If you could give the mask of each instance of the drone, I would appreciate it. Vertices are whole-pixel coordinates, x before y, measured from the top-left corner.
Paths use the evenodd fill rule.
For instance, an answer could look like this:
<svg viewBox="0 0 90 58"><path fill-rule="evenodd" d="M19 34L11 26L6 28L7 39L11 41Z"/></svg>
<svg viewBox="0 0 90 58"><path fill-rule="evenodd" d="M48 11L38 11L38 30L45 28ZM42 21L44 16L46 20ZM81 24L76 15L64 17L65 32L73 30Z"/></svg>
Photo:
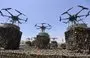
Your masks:
<svg viewBox="0 0 90 58"><path fill-rule="evenodd" d="M15 24L17 21L18 24L22 24L24 22L27 22L28 18L24 19L19 18L19 16L24 15L22 16L27 16L25 15L19 11L15 9L15 10L18 14L19 15L14 15L9 11L13 8L3 8L3 10L2 8L0 12L1 16L6 17L7 17L12 20L9 21L13 23L11 24ZM6 11L9 15L4 15L2 11ZM23 22L21 22L22 20Z"/></svg>
<svg viewBox="0 0 90 58"><path fill-rule="evenodd" d="M37 29L41 29L42 32L45 32L45 29L51 29L51 25L50 25L46 23L40 23L40 25L36 24L35 26ZM46 26L45 27L45 25L46 25Z"/></svg>
<svg viewBox="0 0 90 58"><path fill-rule="evenodd" d="M54 40L58 38L52 38Z"/></svg>
<svg viewBox="0 0 90 58"><path fill-rule="evenodd" d="M82 19L80 19L81 17L85 17L85 18L88 17L90 15L90 11L88 11L88 13L86 15L79 15L83 10L89 10L90 9L83 6L78 5L78 7L83 8L80 11L75 14L71 15L69 12L70 10L73 9L73 7L69 9L65 12L60 15L63 15L66 14L70 16L68 18L65 18L63 19L61 18L61 16L60 16L60 22L61 20L69 20L67 22L62 22L66 24L71 22L72 24L76 24L77 22L82 21L83 22ZM78 19L79 18L79 19Z"/></svg>

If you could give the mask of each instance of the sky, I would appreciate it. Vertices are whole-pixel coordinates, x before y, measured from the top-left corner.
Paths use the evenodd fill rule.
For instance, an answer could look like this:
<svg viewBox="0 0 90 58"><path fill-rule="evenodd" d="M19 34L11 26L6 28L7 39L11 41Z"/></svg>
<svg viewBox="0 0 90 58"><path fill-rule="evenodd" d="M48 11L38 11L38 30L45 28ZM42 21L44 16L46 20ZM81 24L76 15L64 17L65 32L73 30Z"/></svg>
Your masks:
<svg viewBox="0 0 90 58"><path fill-rule="evenodd" d="M22 40L26 40L26 38L31 37L29 38L34 37L41 31L39 30L37 30L34 25L38 23L47 23L51 25L52 27L52 29L50 30L46 30L47 34L48 32L51 38L54 37L59 38L55 40L59 41L57 42L62 42L62 38L63 40L65 39L64 36L64 32L66 31L67 27L67 25L59 21L59 19L60 15L68 9L72 7L74 7L73 11L71 12L74 13L74 12L77 13L75 12L79 10L74 8L77 8L77 5L80 5L90 8L90 0L0 0L0 9L5 8L11 8L16 9L20 11L25 14L28 18L28 22L27 22L23 24L19 25L20 26L20 30L23 32L22 36ZM88 25L89 27L90 25L90 21L89 19L90 17L88 17L84 20ZM1 18L0 22L2 20Z"/></svg>

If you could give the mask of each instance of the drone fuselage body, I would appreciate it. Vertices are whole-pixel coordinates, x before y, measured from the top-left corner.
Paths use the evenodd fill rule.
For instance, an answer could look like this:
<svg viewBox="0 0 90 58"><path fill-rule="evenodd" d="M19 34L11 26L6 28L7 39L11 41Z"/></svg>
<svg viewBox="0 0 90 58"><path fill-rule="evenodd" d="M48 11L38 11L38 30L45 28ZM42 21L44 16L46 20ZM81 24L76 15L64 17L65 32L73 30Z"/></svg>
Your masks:
<svg viewBox="0 0 90 58"><path fill-rule="evenodd" d="M12 20L17 21L19 20L18 16L12 16L12 18L11 16Z"/></svg>

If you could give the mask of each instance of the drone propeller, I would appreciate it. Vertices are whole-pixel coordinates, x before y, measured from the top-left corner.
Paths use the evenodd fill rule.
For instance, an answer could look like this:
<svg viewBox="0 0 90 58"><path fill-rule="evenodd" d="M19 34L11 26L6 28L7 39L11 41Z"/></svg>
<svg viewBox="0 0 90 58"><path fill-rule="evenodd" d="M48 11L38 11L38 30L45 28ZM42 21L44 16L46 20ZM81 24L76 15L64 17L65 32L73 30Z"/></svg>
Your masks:
<svg viewBox="0 0 90 58"><path fill-rule="evenodd" d="M80 7L83 9L84 9L88 10L89 9L83 6L79 5L77 6Z"/></svg>
<svg viewBox="0 0 90 58"><path fill-rule="evenodd" d="M80 20L76 20L78 21L82 21L82 19L78 19Z"/></svg>
<svg viewBox="0 0 90 58"><path fill-rule="evenodd" d="M0 14L3 16L4 16L2 12L0 10Z"/></svg>
<svg viewBox="0 0 90 58"><path fill-rule="evenodd" d="M51 29L52 27L49 23L48 26L46 26L47 29Z"/></svg>
<svg viewBox="0 0 90 58"><path fill-rule="evenodd" d="M62 22L66 24L70 22L68 21L66 22Z"/></svg>
<svg viewBox="0 0 90 58"><path fill-rule="evenodd" d="M36 27L41 27L36 24L35 25L35 26Z"/></svg>
<svg viewBox="0 0 90 58"><path fill-rule="evenodd" d="M60 15L60 22L62 20Z"/></svg>
<svg viewBox="0 0 90 58"><path fill-rule="evenodd" d="M13 8L4 8L0 10L6 10L6 11L11 9Z"/></svg>
<svg viewBox="0 0 90 58"><path fill-rule="evenodd" d="M24 14L19 11L15 9L15 11L16 11L21 14L19 14L19 15L23 14L22 15L26 16Z"/></svg>
<svg viewBox="0 0 90 58"><path fill-rule="evenodd" d="M10 19L10 16L5 15L0 11L1 16L5 17L9 17Z"/></svg>
<svg viewBox="0 0 90 58"><path fill-rule="evenodd" d="M46 24L49 25L44 27L51 27L51 25L50 24ZM47 23L41 23L43 25Z"/></svg>
<svg viewBox="0 0 90 58"><path fill-rule="evenodd" d="M69 9L65 12L60 15L62 15L67 14L65 13L69 13L67 12L73 8L73 7Z"/></svg>
<svg viewBox="0 0 90 58"><path fill-rule="evenodd" d="M18 21L18 23L22 24L22 22Z"/></svg>
<svg viewBox="0 0 90 58"><path fill-rule="evenodd" d="M28 18L26 18L25 22L27 22Z"/></svg>
<svg viewBox="0 0 90 58"><path fill-rule="evenodd" d="M84 23L83 19L79 19L78 22L81 21Z"/></svg>
<svg viewBox="0 0 90 58"><path fill-rule="evenodd" d="M79 15L81 16L76 16L78 17L82 17L87 15Z"/></svg>
<svg viewBox="0 0 90 58"><path fill-rule="evenodd" d="M60 15L60 22L62 20L66 20L70 18L66 18L62 19Z"/></svg>
<svg viewBox="0 0 90 58"><path fill-rule="evenodd" d="M4 8L0 10L4 10L7 11L12 17L13 15L7 10L13 9L11 8Z"/></svg>
<svg viewBox="0 0 90 58"><path fill-rule="evenodd" d="M49 24L47 25L51 27L51 25Z"/></svg>
<svg viewBox="0 0 90 58"><path fill-rule="evenodd" d="M90 15L90 10L86 15L86 17Z"/></svg>
<svg viewBox="0 0 90 58"><path fill-rule="evenodd" d="M73 8L72 6L71 8L67 10L67 12Z"/></svg>
<svg viewBox="0 0 90 58"><path fill-rule="evenodd" d="M37 25L38 24L35 24L35 28Z"/></svg>
<svg viewBox="0 0 90 58"><path fill-rule="evenodd" d="M42 25L47 23L41 23Z"/></svg>

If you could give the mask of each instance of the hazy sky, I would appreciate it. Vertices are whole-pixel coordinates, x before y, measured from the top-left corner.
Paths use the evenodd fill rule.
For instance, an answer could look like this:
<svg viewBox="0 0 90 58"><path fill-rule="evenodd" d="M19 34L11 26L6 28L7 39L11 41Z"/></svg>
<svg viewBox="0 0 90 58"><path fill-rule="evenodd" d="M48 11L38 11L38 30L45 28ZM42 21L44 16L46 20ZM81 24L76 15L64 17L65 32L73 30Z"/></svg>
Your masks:
<svg viewBox="0 0 90 58"><path fill-rule="evenodd" d="M59 22L59 17L61 13L62 13L71 7L75 7L74 8L74 9L72 12L75 12L79 10L77 9L75 9L76 8L78 8L75 6L80 5L85 6L89 8L90 8L90 0L0 0L0 9L4 8L8 8L8 7L19 10L20 11L26 15L27 15L28 19L29 18L28 22L21 25L20 26L22 33L23 31L22 40L24 40L28 37L35 37L40 31L35 28L34 26L36 23L40 23L44 22L49 24L52 25L52 29L50 30L45 31L49 33L51 37L58 37L58 39L59 43L62 39L63 38L64 40L64 32L66 31L67 25L61 22ZM89 19L90 17L89 17L84 20L88 25L89 27L90 25L90 21Z"/></svg>

